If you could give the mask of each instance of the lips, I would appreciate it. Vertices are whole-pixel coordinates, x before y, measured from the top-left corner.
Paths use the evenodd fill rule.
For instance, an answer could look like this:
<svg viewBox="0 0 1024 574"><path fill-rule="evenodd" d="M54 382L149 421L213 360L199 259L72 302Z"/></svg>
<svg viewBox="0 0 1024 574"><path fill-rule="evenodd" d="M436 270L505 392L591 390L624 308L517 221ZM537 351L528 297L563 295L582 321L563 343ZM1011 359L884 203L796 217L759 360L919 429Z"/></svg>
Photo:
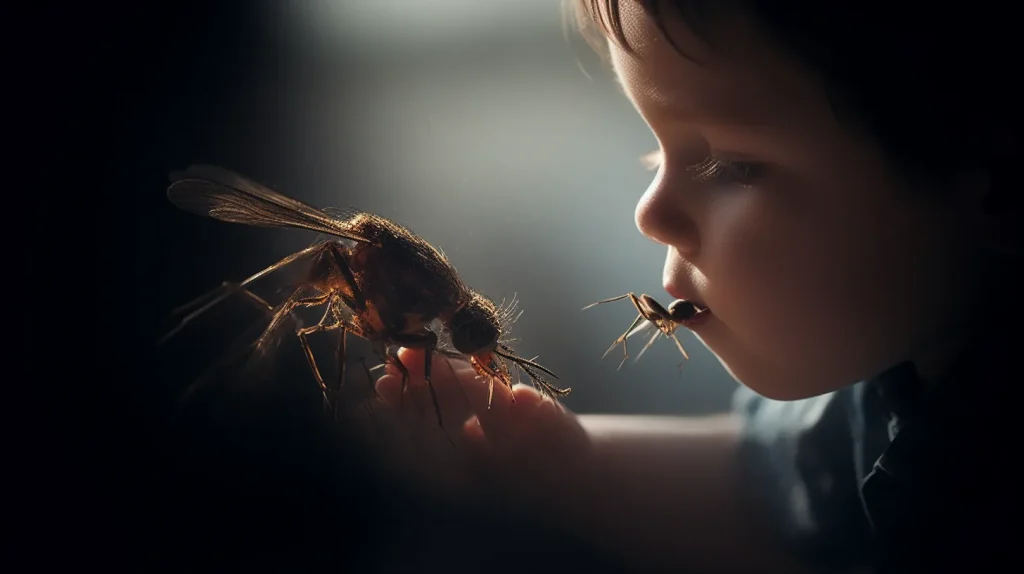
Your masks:
<svg viewBox="0 0 1024 574"><path fill-rule="evenodd" d="M698 299L692 297L688 297L686 293L679 289L675 285L669 284L665 284L664 287L669 294L676 299L690 302L697 308L699 312L704 312L709 310L708 306Z"/></svg>
<svg viewBox="0 0 1024 574"><path fill-rule="evenodd" d="M664 287L669 294L678 300L686 301L692 304L696 312L685 319L680 321L681 325L691 330L695 330L709 321L712 316L712 312L706 304L686 295L683 291L670 284L666 284Z"/></svg>

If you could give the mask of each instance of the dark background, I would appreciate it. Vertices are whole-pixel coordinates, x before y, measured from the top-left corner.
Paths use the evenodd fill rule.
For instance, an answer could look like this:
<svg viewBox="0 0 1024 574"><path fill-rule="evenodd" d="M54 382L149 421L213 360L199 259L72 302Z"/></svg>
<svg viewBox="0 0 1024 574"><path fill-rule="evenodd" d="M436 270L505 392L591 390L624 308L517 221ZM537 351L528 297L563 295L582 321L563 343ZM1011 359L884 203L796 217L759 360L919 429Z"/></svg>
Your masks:
<svg viewBox="0 0 1024 574"><path fill-rule="evenodd" d="M229 225L180 212L166 201L167 172L194 162L220 164L317 206L355 206L397 220L444 250L470 284L499 301L516 295L525 312L513 330L523 355L536 356L575 390L564 402L576 412L696 414L725 410L735 383L688 332L680 335L692 358L680 374L675 346L662 341L639 362L616 371L617 357L599 357L635 316L627 302L582 312L584 304L632 290L669 300L659 286L663 249L642 238L633 226L632 209L651 177L636 160L656 144L602 65L578 39L564 36L558 2L401 2L397 1L300 3L238 2L153 4L62 12L53 42L64 45L59 68L68 81L54 81L50 96L72 93L65 106L82 171L68 167L82 212L97 210L89 229L97 248L89 270L94 278L96 329L85 334L94 349L90 408L76 407L102 432L73 437L87 471L84 516L109 518L100 529L87 518L78 541L101 562L185 563L206 551L264 566L277 558L382 563L399 545L415 556L402 529L434 532L415 541L427 548L443 523L475 540L482 531L447 501L422 501L408 485L393 486L376 473L369 457L305 415L316 399L312 381L292 339L283 343L280 367L285 383L228 404L215 396L188 417L172 419L175 396L255 319L244 307L229 305L186 329L167 348L153 348L171 309L228 279L239 280L313 241L306 233ZM271 297L279 285L269 280L260 293Z"/></svg>

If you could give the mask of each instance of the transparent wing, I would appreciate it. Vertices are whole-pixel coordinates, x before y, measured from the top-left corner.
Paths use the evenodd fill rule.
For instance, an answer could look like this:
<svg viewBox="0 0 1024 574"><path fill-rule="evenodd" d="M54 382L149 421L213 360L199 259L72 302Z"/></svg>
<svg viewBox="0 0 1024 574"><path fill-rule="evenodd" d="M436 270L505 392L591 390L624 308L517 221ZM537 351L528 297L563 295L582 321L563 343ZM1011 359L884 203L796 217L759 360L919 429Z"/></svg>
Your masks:
<svg viewBox="0 0 1024 574"><path fill-rule="evenodd" d="M370 240L352 232L342 218L331 216L320 210L225 169L208 165L193 165L182 171L172 172L170 177L172 182L167 191L168 198L174 205L187 212L228 222L260 227L292 227L326 234L363 243L374 243ZM342 213L349 216L360 212L354 210L348 210Z"/></svg>

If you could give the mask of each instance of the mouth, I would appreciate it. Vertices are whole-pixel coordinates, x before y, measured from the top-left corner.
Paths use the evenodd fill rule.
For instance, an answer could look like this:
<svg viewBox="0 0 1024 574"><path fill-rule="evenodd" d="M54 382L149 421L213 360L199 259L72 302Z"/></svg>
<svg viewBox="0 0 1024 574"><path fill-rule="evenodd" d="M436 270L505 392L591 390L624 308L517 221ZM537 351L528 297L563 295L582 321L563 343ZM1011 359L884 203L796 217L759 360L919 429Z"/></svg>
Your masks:
<svg viewBox="0 0 1024 574"><path fill-rule="evenodd" d="M709 307L701 301L688 297L682 292L671 285L665 285L666 291L677 300L670 306L670 310L681 315L678 320L681 325L692 330L706 323L712 317L712 313Z"/></svg>

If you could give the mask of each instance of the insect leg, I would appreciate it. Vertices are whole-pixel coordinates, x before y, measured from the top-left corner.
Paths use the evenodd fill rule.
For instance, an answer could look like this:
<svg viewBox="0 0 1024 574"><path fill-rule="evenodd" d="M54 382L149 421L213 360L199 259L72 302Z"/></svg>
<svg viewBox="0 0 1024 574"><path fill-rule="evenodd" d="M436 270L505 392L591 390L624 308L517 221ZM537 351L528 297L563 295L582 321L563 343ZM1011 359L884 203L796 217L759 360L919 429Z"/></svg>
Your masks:
<svg viewBox="0 0 1024 574"><path fill-rule="evenodd" d="M684 359L689 360L689 357L676 335L674 331L670 336L673 339L684 358Z"/></svg>
<svg viewBox="0 0 1024 574"><path fill-rule="evenodd" d="M660 330L656 330L637 356L634 360L635 364L649 348L656 342L658 338L665 334Z"/></svg>
<svg viewBox="0 0 1024 574"><path fill-rule="evenodd" d="M444 430L441 410L436 392L431 381L432 358L433 352L437 345L438 341L437 333L428 330L422 333L404 334L393 337L395 343L407 348L420 348L424 350L424 378L432 400L437 416L439 426ZM446 437L448 436L445 430Z"/></svg>
<svg viewBox="0 0 1024 574"><path fill-rule="evenodd" d="M668 315L662 308L659 313L660 305L657 309L648 304L648 300L655 305L658 304L645 295L643 298L639 298L633 293L628 293L625 297L629 298L639 313L638 317L634 320L630 327L619 337L605 353L606 356L620 341L623 344L624 356L618 365L617 370L621 368L629 357L628 352L628 338L633 334L635 329L645 320L655 326L660 328L659 321ZM653 337L641 351L635 360L638 360L640 357L658 337L659 333L655 333Z"/></svg>
<svg viewBox="0 0 1024 574"><path fill-rule="evenodd" d="M267 328L256 343L256 350L261 353L265 351L281 321L287 316L292 316L294 310L298 307L310 307L322 305L329 300L330 294L323 294L306 298L297 298L298 293L302 291L302 287L293 292L292 296L281 305Z"/></svg>
<svg viewBox="0 0 1024 574"><path fill-rule="evenodd" d="M296 333L302 348L315 378L321 389L325 403L325 409L330 408L332 403L329 397L330 390L326 385L316 363L315 358L308 341L307 335L317 332L335 329L341 327L337 323L330 325L324 324L328 317L332 316L331 305L329 302L328 306L323 316L318 324L310 327L298 329ZM296 300L294 305L314 306L329 300L330 294L306 299Z"/></svg>
<svg viewBox="0 0 1024 574"><path fill-rule="evenodd" d="M641 298L637 298L634 294L631 298L634 305L641 314L649 321L656 324L661 320L670 320L670 314L659 303L649 296L645 295Z"/></svg>
<svg viewBox="0 0 1024 574"><path fill-rule="evenodd" d="M667 336L673 339L684 358L688 360L688 355L675 334L675 330L678 324L671 319L671 314L656 301L648 296L644 296L641 300L634 302L644 315L647 320L653 323ZM654 339L652 339L648 346L653 343ZM641 357L638 355L637 360Z"/></svg>
<svg viewBox="0 0 1024 574"><path fill-rule="evenodd" d="M595 306L606 303L618 301L624 299L628 297L635 297L633 293L628 293L623 295L599 301L588 305L582 308L581 310L586 310Z"/></svg>
<svg viewBox="0 0 1024 574"><path fill-rule="evenodd" d="M621 343L624 350L624 356L617 369L621 369L621 367L629 357L628 352L628 335L642 322L644 318L640 313L625 332L615 340L602 356L602 359L616 347Z"/></svg>
<svg viewBox="0 0 1024 574"><path fill-rule="evenodd" d="M340 340L336 352L336 359L338 366L338 381L337 388L340 389L345 385L346 378L347 342L347 329L343 326L341 326Z"/></svg>
<svg viewBox="0 0 1024 574"><path fill-rule="evenodd" d="M533 382L535 387L540 391L542 395L546 395L552 398L559 396L566 396L571 393L571 388L560 388L546 381L540 376L530 367L524 364L517 363L518 367L524 370Z"/></svg>
<svg viewBox="0 0 1024 574"><path fill-rule="evenodd" d="M350 299L346 297L346 304L358 312L366 309L366 304L365 299L358 285L354 275L348 263L348 259L345 253L335 246L331 250L331 254L344 278L346 285L350 288L352 296Z"/></svg>
<svg viewBox="0 0 1024 574"><path fill-rule="evenodd" d="M409 370L401 361L398 357L398 353L388 347L387 354L387 359L401 371L401 393L398 400L398 407L399 411L406 395L406 388L409 384ZM455 443L444 428L441 422L441 412L440 407L437 403L437 397L434 393L434 389L427 382L427 388L430 389L430 397L434 402L434 408L437 412L437 423L440 427L441 431L452 446L452 448L456 448ZM412 344L402 345L411 348L417 343L411 341ZM434 332L429 333L435 337ZM408 335L403 337L409 337Z"/></svg>
<svg viewBox="0 0 1024 574"><path fill-rule="evenodd" d="M367 366L365 357L360 357L360 362L366 375L372 391L375 397L379 400L383 402L383 398L378 392L374 383L370 368ZM373 412L369 405L369 402L367 402L367 407L368 412Z"/></svg>
<svg viewBox="0 0 1024 574"><path fill-rule="evenodd" d="M338 373L338 380L336 388L334 392L335 398L333 402L333 415L335 420L338 420L340 414L339 410L340 406L340 390L345 384L347 364L346 366L347 354L346 348L347 336L347 330L343 324L339 324L337 328L340 329L340 334L339 341L335 356Z"/></svg>
<svg viewBox="0 0 1024 574"><path fill-rule="evenodd" d="M159 339L156 345L162 345L185 327L191 321L221 301L235 294L245 295L245 300L260 310L269 313L273 313L273 307L263 299L245 288L241 283L225 281L220 286L175 309L169 314L173 317L178 315L186 314L177 325Z"/></svg>
<svg viewBox="0 0 1024 574"><path fill-rule="evenodd" d="M252 282L293 262L324 248L322 244L317 244L290 255L251 276L239 283L226 283L191 302L184 305L175 310L172 314L182 313L191 308L201 304L201 306L183 317L176 327L166 334L158 341L158 345L162 345L190 322L241 289L245 291L245 287ZM267 303L253 294L262 304Z"/></svg>
<svg viewBox="0 0 1024 574"><path fill-rule="evenodd" d="M272 306L264 300L247 289L240 283L236 282L224 281L220 286L191 301L180 306L171 311L171 315L178 315L186 313L192 309L202 306L211 299L217 296L222 297L237 293L245 295L248 301L261 310L272 310Z"/></svg>

